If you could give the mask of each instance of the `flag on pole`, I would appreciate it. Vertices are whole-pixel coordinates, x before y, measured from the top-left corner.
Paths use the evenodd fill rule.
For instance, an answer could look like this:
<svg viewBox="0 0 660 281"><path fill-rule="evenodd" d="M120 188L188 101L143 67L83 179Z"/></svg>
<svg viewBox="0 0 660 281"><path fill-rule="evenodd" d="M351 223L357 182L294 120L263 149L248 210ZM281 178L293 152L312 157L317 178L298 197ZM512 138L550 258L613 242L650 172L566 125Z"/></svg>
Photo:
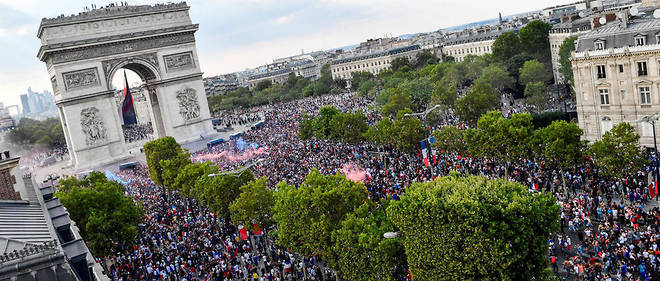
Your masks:
<svg viewBox="0 0 660 281"><path fill-rule="evenodd" d="M134 108L133 100L128 83L125 70L124 73L125 81L124 96L121 108L122 116L125 125L131 125L137 123L136 116Z"/></svg>
<svg viewBox="0 0 660 281"><path fill-rule="evenodd" d="M422 150L423 164L424 162L425 167L428 167L429 165L428 156L428 152L426 146L426 140L424 140L420 142L420 143Z"/></svg>
<svg viewBox="0 0 660 281"><path fill-rule="evenodd" d="M433 146L434 142L435 142L434 137L430 137L432 138L429 138L429 143L431 147L431 151L432 159L434 165L437 165L437 161L436 158L437 152L434 148Z"/></svg>

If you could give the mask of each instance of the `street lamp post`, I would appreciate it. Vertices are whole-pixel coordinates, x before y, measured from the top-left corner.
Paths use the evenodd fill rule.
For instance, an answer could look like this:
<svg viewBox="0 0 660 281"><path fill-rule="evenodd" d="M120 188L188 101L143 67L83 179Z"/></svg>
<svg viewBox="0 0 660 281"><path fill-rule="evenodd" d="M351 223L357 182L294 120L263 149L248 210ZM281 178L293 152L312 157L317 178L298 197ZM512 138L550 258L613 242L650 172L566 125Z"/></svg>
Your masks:
<svg viewBox="0 0 660 281"><path fill-rule="evenodd" d="M424 128L425 133L425 137L424 141L425 145L426 146L430 148L430 143L428 142L429 136L429 131L426 125L426 116L431 112L436 109L441 107L441 105L437 104L430 108L429 108L423 112L418 113L414 113L404 114L404 116L420 116L422 120ZM431 171L433 175L434 173L433 169L432 168Z"/></svg>
<svg viewBox="0 0 660 281"><path fill-rule="evenodd" d="M660 112L657 112L653 114L648 116L643 117L639 120L636 122L646 122L651 124L652 126L654 146L654 155L653 159L654 175L654 186L656 189L655 185L656 185L659 178L658 159L658 155L657 140L655 126L656 120L657 122L660 117ZM659 200L660 202L660 197L656 194L658 202Z"/></svg>
<svg viewBox="0 0 660 281"><path fill-rule="evenodd" d="M241 179L240 177L242 173L259 163L266 159L263 158L259 158L261 159L258 159L246 166L236 170L220 172L220 173L209 174L208 177L213 177L226 175L233 176L237 176L239 180L239 184L243 184L241 183Z"/></svg>

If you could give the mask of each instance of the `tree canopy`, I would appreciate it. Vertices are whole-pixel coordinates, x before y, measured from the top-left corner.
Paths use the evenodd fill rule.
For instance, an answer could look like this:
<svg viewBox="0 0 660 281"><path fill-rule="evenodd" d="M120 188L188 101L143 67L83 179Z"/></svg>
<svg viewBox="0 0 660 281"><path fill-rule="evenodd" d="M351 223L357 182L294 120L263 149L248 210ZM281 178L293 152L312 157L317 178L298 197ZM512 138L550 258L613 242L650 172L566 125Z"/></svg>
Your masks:
<svg viewBox="0 0 660 281"><path fill-rule="evenodd" d="M406 252L409 268L414 280L539 280L545 277L548 264L546 257L548 251L547 240L552 233L559 230L559 207L551 194L531 194L520 184L501 179L491 180L478 176L462 177L455 174L431 182L415 183L406 189L406 194L398 201L393 201L387 210L388 217L400 230Z"/></svg>
<svg viewBox="0 0 660 281"><path fill-rule="evenodd" d="M55 194L69 213L72 220L75 221L85 241L97 256L104 257L110 254L116 243L127 247L131 245L138 234L137 225L143 213L142 207L135 204L131 198L124 196L125 187L114 181L109 181L101 172L93 172L80 180L74 177L66 177L58 183L59 191Z"/></svg>
<svg viewBox="0 0 660 281"><path fill-rule="evenodd" d="M19 145L36 145L43 148L50 149L56 147L61 147L66 146L66 142L60 120L56 118L50 118L43 121L40 121L27 118L21 118L16 127L8 133L8 139L11 143Z"/></svg>
<svg viewBox="0 0 660 281"><path fill-rule="evenodd" d="M559 52L559 57L558 61L560 65L559 72L563 75L564 79L563 83L567 83L574 86L574 80L572 66L571 61L570 63L571 52L575 51L575 41L577 40L577 36L572 36L567 38L566 38L560 47Z"/></svg>
<svg viewBox="0 0 660 281"><path fill-rule="evenodd" d="M277 243L305 256L319 255L322 260L331 265L336 265L336 260L333 249L332 233L340 227L340 223L348 213L354 212L367 198L366 188L362 184L347 180L343 175L323 175L316 170L312 170L307 176L299 188L287 184L283 182L277 186L278 191L275 195L274 218L277 223Z"/></svg>
<svg viewBox="0 0 660 281"><path fill-rule="evenodd" d="M613 177L622 178L633 171L637 171L648 164L648 159L644 156L644 152L639 145L640 136L636 133L634 128L629 123L623 122L613 127L612 129L604 134L601 140L594 142L589 149L588 152L597 166L601 168L605 175Z"/></svg>
<svg viewBox="0 0 660 281"><path fill-rule="evenodd" d="M166 179L170 179L168 183L173 183L179 170L186 166L190 161L188 153L183 150L173 137L168 136L148 142L144 146L144 150L147 164L150 176L153 182L158 185L164 185ZM167 163L163 161L169 161Z"/></svg>

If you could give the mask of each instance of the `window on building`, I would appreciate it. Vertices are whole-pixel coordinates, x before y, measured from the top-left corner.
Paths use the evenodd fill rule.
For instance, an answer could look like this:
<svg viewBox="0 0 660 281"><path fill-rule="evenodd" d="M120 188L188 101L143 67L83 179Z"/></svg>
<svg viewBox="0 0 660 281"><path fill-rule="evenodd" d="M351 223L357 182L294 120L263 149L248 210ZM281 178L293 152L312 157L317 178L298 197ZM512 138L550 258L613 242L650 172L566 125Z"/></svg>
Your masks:
<svg viewBox="0 0 660 281"><path fill-rule="evenodd" d="M637 62L638 68L638 76L646 76L647 74L647 66L646 62Z"/></svg>
<svg viewBox="0 0 660 281"><path fill-rule="evenodd" d="M647 104L651 104L651 98L650 87L646 86L644 86L639 88L640 96L640 103L644 105L644 104L649 105Z"/></svg>
<svg viewBox="0 0 660 281"><path fill-rule="evenodd" d="M623 73L624 71L624 66L621 64L618 65L619 73Z"/></svg>
<svg viewBox="0 0 660 281"><path fill-rule="evenodd" d="M645 38L646 40L645 36L636 36L635 38L635 42L636 46L641 46L645 45Z"/></svg>
<svg viewBox="0 0 660 281"><path fill-rule="evenodd" d="M605 65L597 65L597 76L599 79L603 79L607 77L606 76Z"/></svg>
<svg viewBox="0 0 660 281"><path fill-rule="evenodd" d="M595 50L604 50L605 48L605 42L603 41L595 41L594 44Z"/></svg>
<svg viewBox="0 0 660 281"><path fill-rule="evenodd" d="M601 119L601 133L604 134L612 129L613 126L611 118L606 116Z"/></svg>
<svg viewBox="0 0 660 281"><path fill-rule="evenodd" d="M599 89L599 90L601 105L609 105L610 103L609 94L609 90L607 89Z"/></svg>
<svg viewBox="0 0 660 281"><path fill-rule="evenodd" d="M626 91L625 90L621 90L621 99L624 100L626 99L627 95Z"/></svg>

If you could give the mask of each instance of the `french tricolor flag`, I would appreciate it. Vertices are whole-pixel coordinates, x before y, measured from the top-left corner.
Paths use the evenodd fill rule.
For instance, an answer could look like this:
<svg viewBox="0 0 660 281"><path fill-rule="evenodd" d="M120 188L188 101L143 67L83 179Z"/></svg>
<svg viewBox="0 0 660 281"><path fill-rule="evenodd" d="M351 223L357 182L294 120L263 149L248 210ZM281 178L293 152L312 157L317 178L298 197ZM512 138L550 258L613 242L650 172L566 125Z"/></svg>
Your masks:
<svg viewBox="0 0 660 281"><path fill-rule="evenodd" d="M423 162L424 162L425 167L428 167L429 165L428 156L428 152L426 146L426 140L424 140L420 142L421 147L422 151Z"/></svg>

